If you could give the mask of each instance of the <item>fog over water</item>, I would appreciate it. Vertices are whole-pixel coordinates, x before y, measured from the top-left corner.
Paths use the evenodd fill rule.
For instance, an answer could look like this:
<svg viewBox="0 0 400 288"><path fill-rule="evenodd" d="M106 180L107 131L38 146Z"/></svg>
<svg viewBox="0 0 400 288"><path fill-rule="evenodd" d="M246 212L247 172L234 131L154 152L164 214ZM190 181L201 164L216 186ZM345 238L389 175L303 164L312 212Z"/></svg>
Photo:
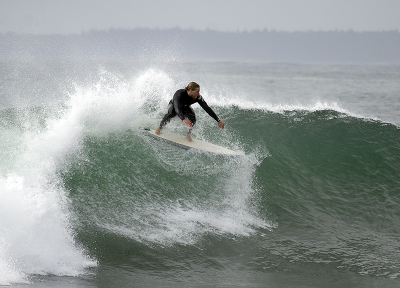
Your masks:
<svg viewBox="0 0 400 288"><path fill-rule="evenodd" d="M158 29L135 29L131 30L111 29L106 31L98 30L93 30L87 33L67 35L34 35L6 34L0 35L0 60L26 61L57 60L61 59L83 61L142 61L146 62L175 61L229 61L252 62L319 63L400 63L400 33L396 31L382 32L356 32L352 31L318 32L280 32L269 30L246 32L228 32L185 30L175 28L162 30Z"/></svg>
<svg viewBox="0 0 400 288"><path fill-rule="evenodd" d="M31 1L21 0L1 0L0 5L0 33L12 32L17 33L42 34L66 34L87 32L92 29L105 30L112 28L119 29L133 29L137 28L166 29L176 28L200 30L211 30L225 32L249 31L265 29L290 32L297 31L345 31L350 30L359 31L388 31L400 29L400 18L397 13L400 9L400 2L396 0L355 0L351 1L339 0L304 0L300 1L294 0L252 0L248 1L238 0L201 1L183 0L159 1L155 0L139 1L115 0L117 1L95 0L80 1L42 0Z"/></svg>

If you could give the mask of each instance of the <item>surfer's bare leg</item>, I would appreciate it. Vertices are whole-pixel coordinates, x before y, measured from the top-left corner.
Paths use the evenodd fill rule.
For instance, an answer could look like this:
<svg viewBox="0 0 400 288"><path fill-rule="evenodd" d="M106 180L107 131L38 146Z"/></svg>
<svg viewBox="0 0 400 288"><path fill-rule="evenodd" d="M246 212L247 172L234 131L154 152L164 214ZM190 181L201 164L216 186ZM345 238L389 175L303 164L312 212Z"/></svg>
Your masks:
<svg viewBox="0 0 400 288"><path fill-rule="evenodd" d="M156 136L157 135L160 135L161 127L158 127L155 131Z"/></svg>
<svg viewBox="0 0 400 288"><path fill-rule="evenodd" d="M187 142L192 142L193 141L191 137L191 129L189 129L188 134L187 132L186 139L189 141Z"/></svg>
<svg viewBox="0 0 400 288"><path fill-rule="evenodd" d="M190 133L191 135L192 126L191 122L189 120L185 119L182 122L187 126L189 127L188 132L186 136L186 137L188 141L188 142L192 142L192 139Z"/></svg>
<svg viewBox="0 0 400 288"><path fill-rule="evenodd" d="M196 117L194 111L191 107L187 107L187 108L184 114L188 119L189 120L185 119L182 121L186 124L185 125L189 127L188 132L186 138L189 141L187 142L192 142L191 133L193 127L196 123Z"/></svg>

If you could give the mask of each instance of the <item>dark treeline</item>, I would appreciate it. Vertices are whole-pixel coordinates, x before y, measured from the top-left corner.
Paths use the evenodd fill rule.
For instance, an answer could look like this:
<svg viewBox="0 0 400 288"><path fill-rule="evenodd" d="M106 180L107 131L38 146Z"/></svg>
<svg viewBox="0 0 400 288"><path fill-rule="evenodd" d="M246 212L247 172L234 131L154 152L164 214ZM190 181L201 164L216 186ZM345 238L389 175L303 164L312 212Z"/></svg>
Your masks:
<svg viewBox="0 0 400 288"><path fill-rule="evenodd" d="M64 35L34 35L6 34L0 35L0 60L21 60L26 61L38 59L53 60L57 59L68 60L111 60L125 61L145 59L173 59L183 61L238 61L283 62L368 63L400 63L400 35L399 31L377 32L333 31L329 32L278 32L274 31L228 32L185 30L176 28L167 30L149 29L94 31L80 34Z"/></svg>

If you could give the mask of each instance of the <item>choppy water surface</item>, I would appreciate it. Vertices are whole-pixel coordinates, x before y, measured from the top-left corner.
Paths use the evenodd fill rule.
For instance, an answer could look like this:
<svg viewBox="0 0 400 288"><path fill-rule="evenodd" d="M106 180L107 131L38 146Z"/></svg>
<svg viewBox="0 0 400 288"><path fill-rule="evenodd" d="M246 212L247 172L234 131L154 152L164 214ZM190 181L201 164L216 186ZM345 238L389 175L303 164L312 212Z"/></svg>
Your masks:
<svg viewBox="0 0 400 288"><path fill-rule="evenodd" d="M170 63L145 67L141 64L57 64L1 63L0 68L0 200L0 285L28 284L33 287L119 287L130 286L173 287L209 286L294 287L393 287L399 286L400 266L399 218L400 204L400 132L399 127L400 66L315 65L222 63ZM220 130L214 121L198 106L194 106L198 119L194 137L244 152L244 157L228 158L181 149L147 137L141 128L157 126L174 92L191 81L199 82L204 98L226 124L226 129ZM166 129L184 133L181 122L173 120Z"/></svg>

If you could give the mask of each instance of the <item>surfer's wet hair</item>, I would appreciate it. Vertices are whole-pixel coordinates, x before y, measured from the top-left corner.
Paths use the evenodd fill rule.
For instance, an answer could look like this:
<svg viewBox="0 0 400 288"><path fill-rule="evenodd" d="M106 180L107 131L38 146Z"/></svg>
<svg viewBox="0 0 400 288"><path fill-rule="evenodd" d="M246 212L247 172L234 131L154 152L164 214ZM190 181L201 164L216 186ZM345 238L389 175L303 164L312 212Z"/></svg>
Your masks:
<svg viewBox="0 0 400 288"><path fill-rule="evenodd" d="M191 91L198 89L196 88L200 88L200 85L194 82L190 82L185 88L186 91L192 90Z"/></svg>

